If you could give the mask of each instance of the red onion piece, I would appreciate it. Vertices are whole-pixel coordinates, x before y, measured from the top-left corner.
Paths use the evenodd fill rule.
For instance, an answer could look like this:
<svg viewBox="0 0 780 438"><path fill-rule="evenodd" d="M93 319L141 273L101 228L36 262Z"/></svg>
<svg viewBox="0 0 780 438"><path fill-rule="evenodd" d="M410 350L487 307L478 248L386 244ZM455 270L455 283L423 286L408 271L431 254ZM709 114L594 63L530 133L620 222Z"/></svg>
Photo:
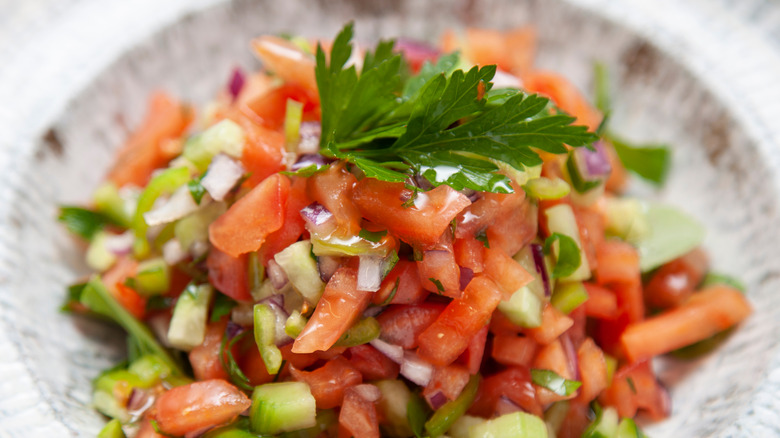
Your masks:
<svg viewBox="0 0 780 438"><path fill-rule="evenodd" d="M409 351L408 351L404 351L404 358L401 364L400 373L409 380L422 387L427 386L431 379L433 374L433 366L429 363L421 359L414 353Z"/></svg>
<svg viewBox="0 0 780 438"><path fill-rule="evenodd" d="M246 81L244 72L240 67L236 67L232 72L230 80L228 84L228 91L231 95L233 102L237 98L243 88Z"/></svg>
<svg viewBox="0 0 780 438"><path fill-rule="evenodd" d="M577 162L580 166L580 170L586 173L582 176L588 179L600 178L608 176L612 169L607 154L601 141L593 143L594 151L587 148L577 148L574 153L577 155Z"/></svg>
<svg viewBox="0 0 780 438"><path fill-rule="evenodd" d="M320 274L320 278L326 283L327 283L335 272L341 265L341 258L333 256L318 256L317 261L318 269Z"/></svg>
<svg viewBox="0 0 780 438"><path fill-rule="evenodd" d="M567 366L571 375L572 375L574 380L580 380L580 376L577 352L570 337L568 333L563 333L559 338L564 352L566 356L567 362Z"/></svg>
<svg viewBox="0 0 780 438"><path fill-rule="evenodd" d="M382 272L383 258L375 255L361 255L359 258L359 263L357 283L357 289L361 291L376 292L380 287L382 279Z"/></svg>
<svg viewBox="0 0 780 438"><path fill-rule="evenodd" d="M150 328L162 345L168 347L172 347L168 339L168 333L170 325L170 316L165 313L157 313L147 318L147 323Z"/></svg>
<svg viewBox="0 0 780 438"><path fill-rule="evenodd" d="M284 330L285 324L290 314L284 309L284 296L281 294L277 294L264 299L260 303L268 305L274 313L275 319L275 334L274 341L275 345L280 346L288 344L293 340Z"/></svg>
<svg viewBox="0 0 780 438"><path fill-rule="evenodd" d="M314 202L301 210L301 215L307 223L316 226L322 225L332 220L333 216L331 212L324 206L316 202Z"/></svg>
<svg viewBox="0 0 780 438"><path fill-rule="evenodd" d="M225 335L227 336L228 340L232 339L240 334L245 331L244 327L231 321L228 321L225 331Z"/></svg>
<svg viewBox="0 0 780 438"><path fill-rule="evenodd" d="M165 243L162 248L163 258L168 265L174 265L186 259L188 254L181 245L178 239L174 238Z"/></svg>
<svg viewBox="0 0 780 438"><path fill-rule="evenodd" d="M385 306L370 306L362 313L363 317L375 317L380 314L385 310Z"/></svg>
<svg viewBox="0 0 780 438"><path fill-rule="evenodd" d="M254 324L254 320L253 309L252 305L244 303L240 303L231 309L231 320L235 323L244 326L250 326Z"/></svg>
<svg viewBox="0 0 780 438"><path fill-rule="evenodd" d="M543 249L540 244L531 244L531 248L536 270L540 274L544 288L546 298L551 296L551 291L549 278L546 266L544 259Z"/></svg>
<svg viewBox="0 0 780 438"><path fill-rule="evenodd" d="M201 180L201 184L213 199L221 202L225 197L243 176L245 172L244 167L238 162L223 154L217 154L212 160L205 175Z"/></svg>
<svg viewBox="0 0 780 438"><path fill-rule="evenodd" d="M139 418L150 408L154 405L155 397L153 392L139 388L133 388L131 393L128 398L126 408L131 417L135 418Z"/></svg>
<svg viewBox="0 0 780 438"><path fill-rule="evenodd" d="M474 277L474 273L472 269L465 267L460 267L460 290L463 291L468 285Z"/></svg>
<svg viewBox="0 0 780 438"><path fill-rule="evenodd" d="M447 402L446 396L441 391L437 391L431 396L426 398L429 405L433 410L437 410Z"/></svg>
<svg viewBox="0 0 780 438"><path fill-rule="evenodd" d="M440 56L441 52L436 48L426 43L415 40L403 38L399 38L396 42L395 47L396 50L404 54L406 59L415 70L419 69L425 61L433 62Z"/></svg>
<svg viewBox="0 0 780 438"><path fill-rule="evenodd" d="M105 240L105 248L114 255L121 256L129 254L132 250L132 246L134 241L134 234L129 230L121 234L107 236Z"/></svg>
<svg viewBox="0 0 780 438"><path fill-rule="evenodd" d="M306 168L312 165L322 166L330 163L320 154L313 153L315 154L304 154L300 155L295 163L291 166L291 170L295 171Z"/></svg>
<svg viewBox="0 0 780 438"><path fill-rule="evenodd" d="M269 259L266 271L268 278L275 290L280 290L286 286L289 281L286 274L279 264L273 259Z"/></svg>
<svg viewBox="0 0 780 438"><path fill-rule="evenodd" d="M404 362L404 349L400 346L388 343L378 338L370 341L370 345L371 345L394 362L400 364Z"/></svg>
<svg viewBox="0 0 780 438"><path fill-rule="evenodd" d="M361 398L372 403L378 401L381 397L381 393L378 387L374 385L370 384L361 384L353 386L353 388Z"/></svg>
<svg viewBox="0 0 780 438"><path fill-rule="evenodd" d="M497 402L495 408L495 412L496 416L499 416L516 412L525 412L521 407L506 396L501 396Z"/></svg>

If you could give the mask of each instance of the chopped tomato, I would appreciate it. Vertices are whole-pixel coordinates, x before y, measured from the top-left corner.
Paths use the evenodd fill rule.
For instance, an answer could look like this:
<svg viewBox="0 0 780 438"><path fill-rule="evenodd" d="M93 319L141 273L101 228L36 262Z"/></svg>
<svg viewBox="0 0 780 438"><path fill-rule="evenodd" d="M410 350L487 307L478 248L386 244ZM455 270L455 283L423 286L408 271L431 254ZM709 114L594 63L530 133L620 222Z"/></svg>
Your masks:
<svg viewBox="0 0 780 438"><path fill-rule="evenodd" d="M221 345L227 323L227 319L223 318L220 322L208 323L203 343L190 351L189 358L193 371L194 376L198 380L223 379L228 379L229 376L223 367L219 356Z"/></svg>
<svg viewBox="0 0 780 438"><path fill-rule="evenodd" d="M597 212L590 208L578 206L573 206L573 210L579 230L579 235L581 244L591 270L597 270L598 262L596 255L596 248L601 245L604 239L605 226L603 217Z"/></svg>
<svg viewBox="0 0 780 438"><path fill-rule="evenodd" d="M546 303L542 314L542 322L541 327L523 330L527 335L533 338L539 343L545 345L551 343L574 324L573 320L548 303Z"/></svg>
<svg viewBox="0 0 780 438"><path fill-rule="evenodd" d="M118 152L115 163L107 177L111 181L120 187L130 184L141 187L148 183L152 173L156 169L165 166L172 156L166 153L162 145L168 140L180 137L192 119L192 112L185 106L170 96L162 92L155 92L150 97L145 118L141 124Z"/></svg>
<svg viewBox="0 0 780 438"><path fill-rule="evenodd" d="M247 378L252 386L256 386L267 383L272 382L275 376L268 373L265 363L255 343L251 342L246 351L241 357L239 362L240 368Z"/></svg>
<svg viewBox="0 0 780 438"><path fill-rule="evenodd" d="M310 91L295 85L285 84L268 90L265 93L246 103L246 107L257 117L259 123L273 130L279 130L283 128L286 113L287 101L292 100L303 104L303 113L305 118L310 119L319 118L319 98Z"/></svg>
<svg viewBox="0 0 780 438"><path fill-rule="evenodd" d="M487 377L481 381L477 397L468 412L474 415L489 418L493 416L497 403L501 397L506 397L526 411L534 415L541 416L543 411L541 405L536 399L535 389L531 381L531 376L529 370L523 367L511 367L505 370Z"/></svg>
<svg viewBox="0 0 780 438"><path fill-rule="evenodd" d="M364 218L386 227L392 234L413 245L427 246L436 244L451 222L470 202L466 196L445 185L440 186L427 192L420 192L410 206L403 205L412 199L414 193L401 183L392 183L364 177L355 187L352 198Z"/></svg>
<svg viewBox="0 0 780 438"><path fill-rule="evenodd" d="M347 354L350 364L361 373L366 380L372 380L393 379L397 378L399 371L399 365L370 345L364 344L347 349Z"/></svg>
<svg viewBox="0 0 780 438"><path fill-rule="evenodd" d="M135 436L137 438L166 438L166 436L161 434L157 433L153 424L152 423L153 418L151 418L148 414L140 420L140 427L138 431Z"/></svg>
<svg viewBox="0 0 780 438"><path fill-rule="evenodd" d="M460 50L464 56L476 65L484 65L497 64L502 70L520 73L528 71L532 66L535 54L536 40L536 31L532 28L526 27L512 30L502 31L473 28L468 28L464 35L459 35L452 31L446 31L442 37L442 46L445 52Z"/></svg>
<svg viewBox="0 0 780 438"><path fill-rule="evenodd" d="M601 243L596 249L596 256L598 269L596 273L596 277L598 284L603 285L614 283L641 283L639 263L639 255L636 249L631 245L625 242L618 240L609 240Z"/></svg>
<svg viewBox="0 0 780 438"><path fill-rule="evenodd" d="M306 180L302 178L296 178L292 183L285 208L283 222L281 228L269 234L258 252L259 261L265 266L274 255L297 241L305 231L304 221L299 212L310 203L305 192L306 184Z"/></svg>
<svg viewBox="0 0 780 438"><path fill-rule="evenodd" d="M406 349L410 349L414 348L418 345L417 338L420 334L431 325L444 310L446 306L441 303L421 303L410 305L391 305L383 312L377 316L377 320L380 324L381 328L380 337L384 340L390 343L401 346Z"/></svg>
<svg viewBox="0 0 780 438"><path fill-rule="evenodd" d="M525 199L525 192L518 186L512 182L514 193L510 194L492 193L483 193L480 198L466 207L457 217L457 225L455 228L455 238L461 238L472 237L484 231L503 215L507 214L521 206Z"/></svg>
<svg viewBox="0 0 780 438"><path fill-rule="evenodd" d="M457 266L451 245L446 249L436 249L424 251L422 259L417 262L419 277L423 288L431 292L454 298L461 296L460 281L460 268Z"/></svg>
<svg viewBox="0 0 780 438"><path fill-rule="evenodd" d="M279 347L283 359L291 365L299 370L303 370L317 362L320 358L318 354L314 353L309 353L301 354L292 352L293 343L291 343Z"/></svg>
<svg viewBox="0 0 780 438"><path fill-rule="evenodd" d="M337 164L329 167L326 171L318 173L308 178L307 191L309 198L327 208L334 216L337 226L337 233L341 236L356 236L360 230L361 214L351 199L357 183L356 177L345 169L344 164Z"/></svg>
<svg viewBox="0 0 780 438"><path fill-rule="evenodd" d="M234 257L259 249L265 241L268 235L281 228L290 189L290 180L285 176L278 173L269 177L232 205L228 210L209 226L209 238L212 244L224 252Z"/></svg>
<svg viewBox="0 0 780 438"><path fill-rule="evenodd" d="M661 386L654 374L648 361L644 361L620 367L615 374L611 384L600 396L599 400L603 405L616 407L620 417L634 417L639 409L645 412L654 420L660 420L666 418L670 412L670 401L668 393L665 388Z"/></svg>
<svg viewBox="0 0 780 438"><path fill-rule="evenodd" d="M478 240L474 235L455 239L453 246L454 253L457 264L462 267L470 269L476 274L483 272L485 263L483 254L484 250L484 243Z"/></svg>
<svg viewBox="0 0 780 438"><path fill-rule="evenodd" d="M753 311L744 295L737 290L726 286L716 285L694 294L680 306L642 321L629 324L620 339L630 361L637 361L650 358L705 339L742 321Z"/></svg>
<svg viewBox="0 0 780 438"><path fill-rule="evenodd" d="M709 267L706 253L698 248L693 251L667 263L659 268L653 275L644 290L644 296L646 303L650 306L658 308L672 308L681 305L693 292L703 279Z"/></svg>
<svg viewBox="0 0 780 438"><path fill-rule="evenodd" d="M133 289L125 285L127 279L136 275L138 262L130 257L121 257L109 270L104 273L102 278L104 284L111 294L120 304L124 308L134 316L140 319L144 317L146 312L146 299L140 295Z"/></svg>
<svg viewBox="0 0 780 438"><path fill-rule="evenodd" d="M583 284L588 294L588 298L584 305L585 309L587 315L595 318L606 319L612 319L618 316L617 296L611 290L593 283L587 282Z"/></svg>
<svg viewBox="0 0 780 438"><path fill-rule="evenodd" d="M484 325L471 339L466 349L458 358L457 362L460 363L466 367L471 375L477 375L482 365L489 327Z"/></svg>
<svg viewBox="0 0 780 438"><path fill-rule="evenodd" d="M230 297L236 300L250 302L252 299L249 289L248 268L248 260L245 254L237 257L233 257L221 251L214 246L210 251L206 260L209 281L217 290Z"/></svg>
<svg viewBox="0 0 780 438"><path fill-rule="evenodd" d="M565 77L556 73L539 71L533 71L523 75L523 85L526 90L533 93L538 93L550 97L558 107L567 113L577 118L577 123L587 126L591 130L595 130L601 122L602 116L588 101L578 89Z"/></svg>
<svg viewBox="0 0 780 438"><path fill-rule="evenodd" d="M285 149L285 138L283 133L267 128L256 123L243 114L237 111L231 111L227 117L240 125L245 132L246 138L241 158L242 164L250 176L244 185L251 188L256 186L270 176L285 169L284 159Z"/></svg>
<svg viewBox="0 0 780 438"><path fill-rule="evenodd" d="M355 437L376 438L380 437L378 417L375 402L365 399L357 389L353 388L348 388L345 392L343 405L339 413L339 437L348 438Z"/></svg>
<svg viewBox="0 0 780 438"><path fill-rule="evenodd" d="M146 312L147 299L139 294L137 291L123 283L115 283L113 291L116 291L113 295L116 300L129 312L138 319L144 319Z"/></svg>
<svg viewBox="0 0 780 438"><path fill-rule="evenodd" d="M510 321L502 312L495 312L490 322L489 331L495 335L512 335L516 336L519 334L523 333L524 329Z"/></svg>
<svg viewBox="0 0 780 438"><path fill-rule="evenodd" d="M395 266L385 278L382 282L380 288L374 295L372 299L372 303L377 305L386 304L388 299L390 299L389 304L414 304L423 302L428 295L428 291L423 289L416 262L403 259L397 262Z"/></svg>
<svg viewBox="0 0 780 438"><path fill-rule="evenodd" d="M591 422L590 415L591 408L588 404L579 403L572 399L569 403L569 408L558 432L558 438L581 438L585 430Z"/></svg>
<svg viewBox="0 0 780 438"><path fill-rule="evenodd" d="M588 403L595 399L608 385L607 367L603 352L594 342L591 338L587 338L580 346L577 352L578 363L581 385L577 399L583 403Z"/></svg>
<svg viewBox="0 0 780 438"><path fill-rule="evenodd" d="M346 389L362 382L362 376L359 371L352 366L344 357L339 356L331 360L321 367L309 372L299 370L293 367L290 368L291 375L295 380L307 383L319 409L330 409L341 405Z"/></svg>
<svg viewBox="0 0 780 438"><path fill-rule="evenodd" d="M500 249L485 248L485 274L487 275L501 287L503 294L503 300L509 300L516 291L534 280L534 276L527 271L517 262Z"/></svg>
<svg viewBox="0 0 780 438"><path fill-rule="evenodd" d="M182 435L231 421L250 406L251 401L242 391L225 381L218 379L200 381L170 389L159 397L155 406L156 412L155 417L161 431L171 435Z"/></svg>
<svg viewBox="0 0 780 438"><path fill-rule="evenodd" d="M563 347L561 340L557 339L552 342L542 347L538 352L533 362L533 368L553 371L565 379L572 380L575 378L574 371L570 367L570 361ZM557 394L546 388L540 386L536 386L536 399L543 405L566 399L574 398L577 394L575 393L569 396L561 395Z"/></svg>
<svg viewBox="0 0 780 438"><path fill-rule="evenodd" d="M517 366L530 367L537 351L539 346L535 340L529 337L510 335L496 335L493 339L491 356L499 363L509 366Z"/></svg>
<svg viewBox="0 0 780 438"><path fill-rule="evenodd" d="M486 231L486 236L490 245L493 247L502 249L507 255L514 255L535 238L538 230L537 217L538 217L536 205L525 199L518 208L514 208L505 213L498 216L493 224L488 227ZM525 193L520 189L520 193Z"/></svg>
<svg viewBox="0 0 780 438"><path fill-rule="evenodd" d="M442 366L452 363L468 346L469 340L488 323L501 298L500 288L490 279L482 275L474 277L465 290L463 296L452 301L439 316L436 321L418 336L419 349L418 354L424 359L435 365Z"/></svg>
<svg viewBox="0 0 780 438"><path fill-rule="evenodd" d="M318 96L317 85L314 73L315 62L314 57L307 53L291 42L283 38L275 36L262 36L252 40L252 47L265 66L277 75L286 83L295 84Z"/></svg>
<svg viewBox="0 0 780 438"><path fill-rule="evenodd" d="M357 290L357 273L355 269L348 267L341 267L336 271L327 284L323 293L312 316L293 344L292 353L309 353L319 350L327 350L354 324L370 302L371 293Z"/></svg>
<svg viewBox="0 0 780 438"><path fill-rule="evenodd" d="M449 365L442 367L437 367L434 371L430 382L423 390L423 395L432 407L436 408L431 400L439 394L443 394L447 400L455 400L460 394L470 379L470 373L465 367L458 365Z"/></svg>

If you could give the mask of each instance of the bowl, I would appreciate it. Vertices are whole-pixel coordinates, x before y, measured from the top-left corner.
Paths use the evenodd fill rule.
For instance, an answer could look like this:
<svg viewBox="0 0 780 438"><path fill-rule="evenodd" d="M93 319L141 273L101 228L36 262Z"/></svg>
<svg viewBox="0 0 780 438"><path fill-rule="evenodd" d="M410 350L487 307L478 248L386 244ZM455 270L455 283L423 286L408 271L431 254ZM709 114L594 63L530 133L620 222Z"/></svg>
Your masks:
<svg viewBox="0 0 780 438"><path fill-rule="evenodd" d="M780 434L780 349L777 342L780 325L780 257L778 177L780 170L776 105L761 105L780 93L771 83L780 71L777 50L742 21L715 4L699 9L670 5L679 14L659 13L651 1L623 3L604 0L367 1L361 0L195 2L140 2L137 6L86 1L30 47L72 48L72 55L50 52L51 60L28 74L20 63L13 65L18 79L30 76L44 82L3 85L0 96L20 97L1 117L8 141L0 152L0 347L0 436L95 436L105 420L90 408L91 379L102 369L122 359L122 333L99 323L58 313L67 286L86 272L81 249L54 220L59 203L85 203L109 166L114 151L140 119L148 93L160 88L200 105L225 85L230 71L237 66L252 69L259 66L248 48L249 39L260 34L285 32L311 37L331 37L347 20L355 20L359 40L371 42L381 37L400 36L434 41L446 28L470 26L501 28L535 25L540 36L536 66L564 73L583 90L591 90L593 61L603 62L612 73L615 94L613 127L631 140L672 145L675 159L668 183L658 192L636 183L631 191L675 205L701 220L709 232L705 243L716 270L739 276L748 287L748 294L756 313L717 351L690 363L666 359L657 362L660 379L671 391L674 412L668 420L645 427L651 436L767 436ZM28 54L16 59L47 59ZM76 32L89 24L96 30Z"/></svg>

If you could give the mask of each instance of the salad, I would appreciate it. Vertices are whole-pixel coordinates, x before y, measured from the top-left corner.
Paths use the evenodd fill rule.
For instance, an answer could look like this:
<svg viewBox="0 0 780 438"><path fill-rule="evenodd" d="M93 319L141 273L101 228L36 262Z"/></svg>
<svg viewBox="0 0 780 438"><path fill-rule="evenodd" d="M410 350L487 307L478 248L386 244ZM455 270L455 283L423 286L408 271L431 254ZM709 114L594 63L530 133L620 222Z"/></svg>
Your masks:
<svg viewBox="0 0 780 438"><path fill-rule="evenodd" d="M534 33L528 29L503 32L475 29L444 34L441 50L411 41L383 41L367 51L356 48L350 23L329 43L264 35L251 43L265 70L248 74L236 69L225 91L200 111L162 92L152 94L145 119L119 152L116 161L88 207L62 206L59 220L87 243L86 261L96 274L70 287L64 311L114 322L127 332L127 359L94 379L93 406L110 419L98 437L441 437L642 437L635 419L660 420L671 414L671 399L651 366L657 355L696 356L714 349L752 311L738 281L711 271L700 244L705 234L697 222L677 210L623 195L630 171L654 184L662 184L670 156L668 148L630 145L609 130L609 89L605 70L598 66L595 107L563 76L533 69Z"/></svg>

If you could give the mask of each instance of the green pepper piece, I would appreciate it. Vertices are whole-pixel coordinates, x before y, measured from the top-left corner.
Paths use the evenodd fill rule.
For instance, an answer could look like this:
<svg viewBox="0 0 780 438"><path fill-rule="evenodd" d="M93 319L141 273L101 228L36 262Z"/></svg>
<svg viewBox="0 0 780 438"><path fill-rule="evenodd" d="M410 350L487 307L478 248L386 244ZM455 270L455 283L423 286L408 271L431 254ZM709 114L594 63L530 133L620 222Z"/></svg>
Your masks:
<svg viewBox="0 0 780 438"><path fill-rule="evenodd" d="M135 239L133 246L134 253L137 258L144 258L150 251L149 243L146 237L148 226L144 218L144 213L149 212L152 208L155 202L160 196L172 194L178 188L189 181L190 177L190 171L185 167L167 169L161 173L153 177L138 199L138 204L132 222L132 229L134 233Z"/></svg>
<svg viewBox="0 0 780 438"><path fill-rule="evenodd" d="M454 400L448 402L439 408L425 424L425 428L431 437L435 438L444 434L452 425L457 419L461 417L472 404L476 397L479 386L480 379L479 375L473 375L459 396Z"/></svg>

